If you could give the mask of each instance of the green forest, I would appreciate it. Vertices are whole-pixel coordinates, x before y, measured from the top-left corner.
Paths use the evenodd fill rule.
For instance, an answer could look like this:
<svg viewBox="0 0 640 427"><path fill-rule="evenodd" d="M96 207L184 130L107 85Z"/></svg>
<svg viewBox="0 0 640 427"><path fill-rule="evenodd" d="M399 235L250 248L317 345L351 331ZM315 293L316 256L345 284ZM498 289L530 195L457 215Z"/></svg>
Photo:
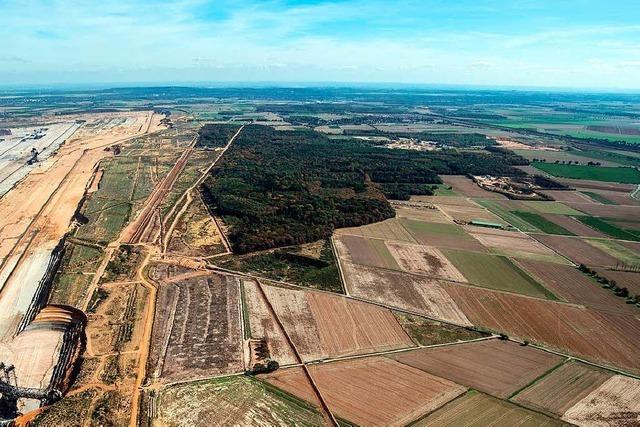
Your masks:
<svg viewBox="0 0 640 427"><path fill-rule="evenodd" d="M266 126L248 125L242 132L202 185L202 194L210 209L223 216L225 221L231 228L229 239L235 251L241 253L314 241L328 237L335 228L363 225L392 217L395 213L382 192L388 190L387 196L401 196L407 199L412 192L428 195L431 185L441 183L438 174L481 174L520 175L525 174L511 165L524 164L526 160L509 152L459 152L455 150L424 152L396 150L373 146L354 140L332 140L312 130L278 131Z"/></svg>

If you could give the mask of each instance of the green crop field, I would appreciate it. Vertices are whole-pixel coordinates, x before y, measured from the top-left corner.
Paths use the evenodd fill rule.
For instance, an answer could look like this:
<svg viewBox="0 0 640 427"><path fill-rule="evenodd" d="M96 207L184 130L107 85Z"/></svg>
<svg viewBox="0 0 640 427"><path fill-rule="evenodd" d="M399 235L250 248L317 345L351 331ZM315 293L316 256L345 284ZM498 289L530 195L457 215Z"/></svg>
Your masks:
<svg viewBox="0 0 640 427"><path fill-rule="evenodd" d="M562 227L552 222L537 214L528 212L518 211L513 211L512 213L533 226L544 233L550 234L563 235L574 235L574 234Z"/></svg>
<svg viewBox="0 0 640 427"><path fill-rule="evenodd" d="M471 284L487 288L511 292L537 297L551 299L555 299L554 295L519 268L508 258L501 256L491 255L468 251L452 250L443 250L445 255Z"/></svg>
<svg viewBox="0 0 640 427"><path fill-rule="evenodd" d="M626 167L605 167L548 163L535 162L531 164L537 168L556 177L560 177L576 179L593 180L607 182L616 182L623 183L640 184L640 171L634 168Z"/></svg>
<svg viewBox="0 0 640 427"><path fill-rule="evenodd" d="M489 210L493 213L497 215L505 221L522 231L527 232L536 232L540 231L532 225L518 216L504 208L494 201L485 199L475 199L474 201L478 203Z"/></svg>
<svg viewBox="0 0 640 427"><path fill-rule="evenodd" d="M612 205L616 205L618 204L614 202L597 193L588 191L580 191L584 194L588 196L594 200L599 202L603 204Z"/></svg>
<svg viewBox="0 0 640 427"><path fill-rule="evenodd" d="M638 241L640 241L640 232L635 232L631 230L625 230L596 217L588 216L581 217L575 217L581 222L594 229L610 236L616 239Z"/></svg>

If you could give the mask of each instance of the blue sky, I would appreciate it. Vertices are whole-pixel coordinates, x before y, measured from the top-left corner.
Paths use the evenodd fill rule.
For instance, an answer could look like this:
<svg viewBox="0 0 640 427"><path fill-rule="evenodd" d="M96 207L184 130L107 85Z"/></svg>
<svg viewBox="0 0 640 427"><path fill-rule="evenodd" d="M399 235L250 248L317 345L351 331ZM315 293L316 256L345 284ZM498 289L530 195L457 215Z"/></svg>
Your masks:
<svg viewBox="0 0 640 427"><path fill-rule="evenodd" d="M0 85L74 83L275 81L286 82L382 82L514 86L532 86L640 89L640 1L607 0L534 0L509 1L487 0L364 0L344 1L290 0L178 0L174 1L128 0L81 1L77 0L0 0Z"/></svg>

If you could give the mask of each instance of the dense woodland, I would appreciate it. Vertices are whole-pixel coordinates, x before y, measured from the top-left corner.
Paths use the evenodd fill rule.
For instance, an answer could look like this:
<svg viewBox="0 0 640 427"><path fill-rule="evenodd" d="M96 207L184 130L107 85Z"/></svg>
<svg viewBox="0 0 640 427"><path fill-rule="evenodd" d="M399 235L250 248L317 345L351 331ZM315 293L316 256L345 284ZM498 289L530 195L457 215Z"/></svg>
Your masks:
<svg viewBox="0 0 640 427"><path fill-rule="evenodd" d="M332 140L323 135L309 130L293 131L278 131L266 126L250 125L245 128L202 186L202 192L206 203L224 217L231 230L229 237L235 251L242 253L275 247L305 243L328 237L335 227L358 226L392 217L394 212L381 190L386 188L397 192L397 186L408 192L414 189L418 192L429 188L428 184L441 183L438 174L485 174L522 175L523 172L509 165L521 163L523 159L512 154L469 152L463 154L453 150L426 152L387 149L349 140Z"/></svg>
<svg viewBox="0 0 640 427"><path fill-rule="evenodd" d="M202 147L213 148L224 147L228 142L232 136L236 133L240 126L235 124L206 124L201 127L198 133L198 139L195 147Z"/></svg>

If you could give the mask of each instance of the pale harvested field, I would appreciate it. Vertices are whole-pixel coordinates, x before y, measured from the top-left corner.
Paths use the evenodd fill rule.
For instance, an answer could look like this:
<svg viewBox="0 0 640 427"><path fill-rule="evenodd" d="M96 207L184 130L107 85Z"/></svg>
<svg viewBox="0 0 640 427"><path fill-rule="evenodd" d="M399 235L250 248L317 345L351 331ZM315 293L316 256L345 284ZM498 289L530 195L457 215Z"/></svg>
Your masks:
<svg viewBox="0 0 640 427"><path fill-rule="evenodd" d="M396 217L399 218L406 218L438 223L451 223L452 221L441 211L434 207L433 209L426 207L411 207L395 205Z"/></svg>
<svg viewBox="0 0 640 427"><path fill-rule="evenodd" d="M608 427L613 426L640 426L640 381L632 378L616 375L611 378L572 407L564 414L563 419L579 425Z"/></svg>
<svg viewBox="0 0 640 427"><path fill-rule="evenodd" d="M295 290L272 286L264 286L268 298L301 356L306 361L329 357L345 356L414 346L412 341L389 310L373 305L323 293Z"/></svg>
<svg viewBox="0 0 640 427"><path fill-rule="evenodd" d="M498 193L487 191L481 188L470 179L462 175L441 175L440 177L445 184L451 187L456 192L464 195L468 197L492 199L506 199L506 197Z"/></svg>
<svg viewBox="0 0 640 427"><path fill-rule="evenodd" d="M512 400L533 409L553 414L560 417L570 408L600 386L612 376L611 372L577 362L572 361L563 365L515 396Z"/></svg>
<svg viewBox="0 0 640 427"><path fill-rule="evenodd" d="M411 234L404 227L399 221L398 219L393 218L384 221L359 227L347 228L336 230L335 236L339 236L345 234L362 236L367 237L373 237L388 240L404 241L412 243L417 243Z"/></svg>
<svg viewBox="0 0 640 427"><path fill-rule="evenodd" d="M346 361L311 366L310 371L330 409L337 416L362 426L402 426L439 407L452 399L465 392L466 388L457 384L383 357L375 357L365 359ZM312 400L312 395L298 394L305 392L304 377L299 375L296 382L301 382L301 387L291 381L281 382L274 378L268 380L275 385L306 400Z"/></svg>
<svg viewBox="0 0 640 427"><path fill-rule="evenodd" d="M605 267L616 266L619 262L616 258L580 239L571 237L538 234L534 237L544 244L550 247L554 250L570 259L577 264L584 264L590 266L596 266Z"/></svg>
<svg viewBox="0 0 640 427"><path fill-rule="evenodd" d="M634 308L624 303L624 300L614 295L611 291L601 288L599 284L572 266L529 260L518 260L519 265L540 281L557 296L569 302L612 313L621 313L638 314Z"/></svg>
<svg viewBox="0 0 640 427"><path fill-rule="evenodd" d="M592 360L619 367L635 372L640 372L640 343L636 338L640 332L640 320L630 316L616 316L595 310L591 310L566 304L465 286L448 285L446 290L473 324L511 335Z"/></svg>
<svg viewBox="0 0 640 427"><path fill-rule="evenodd" d="M386 247L402 270L413 273L423 274L439 278L456 281L466 281L465 277L456 269L438 249L426 246L397 242L386 242Z"/></svg>
<svg viewBox="0 0 640 427"><path fill-rule="evenodd" d="M607 237L607 236L584 224L570 216L551 214L543 214L542 217L560 226L570 232L578 236L591 237Z"/></svg>
<svg viewBox="0 0 640 427"><path fill-rule="evenodd" d="M385 241L380 239L367 238L351 235L340 235L334 239L335 246L340 258L356 264L392 269L396 270L401 269L385 244Z"/></svg>
<svg viewBox="0 0 640 427"><path fill-rule="evenodd" d="M462 344L430 349L423 349L391 355L390 357L402 363L498 397L505 398L526 385L558 364L562 362L562 357L529 347L524 347L512 342L494 339L485 341Z"/></svg>
<svg viewBox="0 0 640 427"><path fill-rule="evenodd" d="M266 341L271 359L276 360L280 365L293 364L298 362L294 352L285 336L284 332L278 324L259 289L258 285L254 280L242 279L244 289L245 301L249 315L249 319L251 338L256 339L263 339Z"/></svg>
<svg viewBox="0 0 640 427"><path fill-rule="evenodd" d="M466 317L442 286L441 282L436 279L411 275L403 273L377 269L372 267L358 266L343 262L342 266L345 276L346 285L350 295L427 315L428 316L462 325L471 325Z"/></svg>
<svg viewBox="0 0 640 427"><path fill-rule="evenodd" d="M415 424L416 427L456 427L460 426L471 427L502 427L507 426L530 427L552 427L568 425L562 422L538 413L524 409L511 403L476 392L470 392L465 396L450 403Z"/></svg>
<svg viewBox="0 0 640 427"><path fill-rule="evenodd" d="M547 190L545 191L541 191L541 193L550 196L555 200L559 202L564 202L587 203L596 203L592 199L578 191L551 190Z"/></svg>
<svg viewBox="0 0 640 427"><path fill-rule="evenodd" d="M618 286L623 287L627 287L632 295L640 294L640 272L627 272L601 269L597 269L598 274L610 280L615 280Z"/></svg>
<svg viewBox="0 0 640 427"><path fill-rule="evenodd" d="M479 206L466 206L444 205L440 205L440 208L455 220L466 222L469 222L473 220L478 220L492 222L500 224L504 224L503 220L489 211Z"/></svg>
<svg viewBox="0 0 640 427"><path fill-rule="evenodd" d="M522 233L502 230L476 227L466 227L472 236L478 240L485 246L500 254L504 254L510 251L515 251L515 253L526 253L548 257L557 257L554 251L527 235Z"/></svg>

